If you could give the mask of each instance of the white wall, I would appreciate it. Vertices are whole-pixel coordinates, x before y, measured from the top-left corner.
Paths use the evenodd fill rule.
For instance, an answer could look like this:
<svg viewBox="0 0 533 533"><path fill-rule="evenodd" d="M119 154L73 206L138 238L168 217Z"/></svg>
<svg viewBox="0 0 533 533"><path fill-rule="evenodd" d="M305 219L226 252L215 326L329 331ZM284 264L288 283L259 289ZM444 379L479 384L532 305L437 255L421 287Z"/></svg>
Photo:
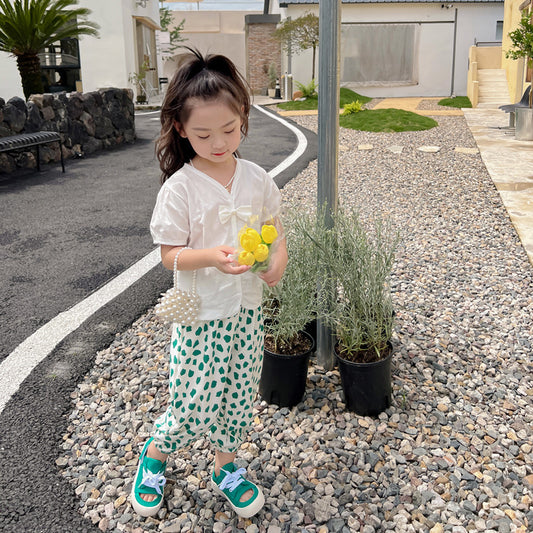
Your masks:
<svg viewBox="0 0 533 533"><path fill-rule="evenodd" d="M442 8L440 3L388 4L372 4L342 5L342 22L376 23L383 22L419 22L418 37L418 84L414 85L381 87L357 86L352 87L356 92L373 97L395 96L399 97L418 96L449 96L452 90L452 68L455 7L458 9L457 35L454 86L454 93L458 95L466 95L468 63L468 51L475 38L479 41L493 41L495 37L497 20L503 20L503 1L502 4L454 4L450 9ZM308 50L292 58L292 71L294 80L306 83L310 82L312 50ZM294 19L310 11L318 15L318 6L293 6L281 10L282 17L290 16ZM287 70L287 62L285 57L283 71ZM318 73L318 52L316 73Z"/></svg>
<svg viewBox="0 0 533 533"><path fill-rule="evenodd" d="M15 57L3 52L0 52L0 96L7 102L12 97L17 96L25 99Z"/></svg>
<svg viewBox="0 0 533 533"><path fill-rule="evenodd" d="M254 11L221 11L217 12L205 11L174 11L173 16L174 25L178 25L181 21L185 20L182 36L187 40L180 44L198 49L201 53L221 54L225 55L231 59L244 77L246 73L245 19L246 15L258 13ZM171 78L176 68L176 62L172 60L163 61L163 76ZM184 51L176 50L177 55Z"/></svg>
<svg viewBox="0 0 533 533"><path fill-rule="evenodd" d="M124 23L122 12L124 0L121 2L101 0L81 0L79 4L92 10L90 19L100 25L99 38L82 36L79 43L80 49L82 83L84 92L90 92L102 87L127 87L126 58Z"/></svg>
<svg viewBox="0 0 533 533"><path fill-rule="evenodd" d="M138 69L136 57L135 32L135 20L133 15L143 17L159 25L159 8L157 0L148 0L146 9L136 5L135 0L81 0L79 4L92 10L90 18L100 25L100 39L88 37L82 37L80 41L80 53L82 69L83 92L87 92L104 87L130 87L128 80L129 75Z"/></svg>
<svg viewBox="0 0 533 533"><path fill-rule="evenodd" d="M503 5L484 4L482 10L475 4L465 4L460 6L458 13L458 30L456 63L455 76L455 93L458 95L466 95L468 68L468 56L469 48L474 45L474 37L477 41L492 42L496 41L496 35L497 21L503 21L504 10Z"/></svg>

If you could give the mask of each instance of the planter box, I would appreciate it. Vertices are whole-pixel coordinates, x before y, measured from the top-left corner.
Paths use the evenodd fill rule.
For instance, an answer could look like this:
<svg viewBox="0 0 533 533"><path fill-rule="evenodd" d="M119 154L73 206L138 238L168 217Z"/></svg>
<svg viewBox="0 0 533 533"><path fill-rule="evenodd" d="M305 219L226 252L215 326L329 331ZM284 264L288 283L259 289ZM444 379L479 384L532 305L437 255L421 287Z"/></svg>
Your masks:
<svg viewBox="0 0 533 533"><path fill-rule="evenodd" d="M533 109L529 108L519 108L518 106L515 110L516 115L515 128L515 139L523 141L533 141Z"/></svg>

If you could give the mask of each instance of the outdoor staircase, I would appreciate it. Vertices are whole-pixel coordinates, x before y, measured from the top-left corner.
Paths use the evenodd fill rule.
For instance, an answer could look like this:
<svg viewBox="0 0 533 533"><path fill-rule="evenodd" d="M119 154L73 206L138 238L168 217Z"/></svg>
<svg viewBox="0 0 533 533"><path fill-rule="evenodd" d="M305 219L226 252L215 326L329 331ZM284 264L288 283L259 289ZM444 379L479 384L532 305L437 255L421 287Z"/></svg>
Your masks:
<svg viewBox="0 0 533 533"><path fill-rule="evenodd" d="M505 69L480 69L477 71L479 86L479 91L478 108L497 108L502 105L510 104L511 102L509 95Z"/></svg>

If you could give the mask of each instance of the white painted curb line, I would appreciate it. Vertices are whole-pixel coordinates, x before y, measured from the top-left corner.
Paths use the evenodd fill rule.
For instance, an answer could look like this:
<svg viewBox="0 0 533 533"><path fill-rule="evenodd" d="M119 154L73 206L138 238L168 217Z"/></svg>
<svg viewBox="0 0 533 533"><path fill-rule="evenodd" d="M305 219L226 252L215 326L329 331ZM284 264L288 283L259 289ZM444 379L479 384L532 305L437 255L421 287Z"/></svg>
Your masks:
<svg viewBox="0 0 533 533"><path fill-rule="evenodd" d="M81 324L98 310L124 291L137 280L148 272L160 262L159 248L150 253L102 287L71 308L61 313L37 330L17 347L0 365L0 413L2 412L6 404L22 383L31 372L65 337L77 329Z"/></svg>
<svg viewBox="0 0 533 533"><path fill-rule="evenodd" d="M157 265L160 261L160 252L158 247L129 268L73 307L61 313L37 330L29 337L15 348L0 365L0 414L4 409L6 404L35 367L48 356L57 345L68 335L77 329L82 323ZM307 141L305 137L296 127L277 116L267 112L255 104L254 107L271 118L280 122L296 134L298 142L297 148L291 155L269 172L270 177L274 177L290 166L304 153L307 146Z"/></svg>
<svg viewBox="0 0 533 533"><path fill-rule="evenodd" d="M307 147L307 140L303 133L298 128L276 115L266 111L261 107L257 105L252 106L271 118L278 121L284 125L296 135L298 142L297 147L293 153L268 173L273 178L289 167L291 165L304 153Z"/></svg>

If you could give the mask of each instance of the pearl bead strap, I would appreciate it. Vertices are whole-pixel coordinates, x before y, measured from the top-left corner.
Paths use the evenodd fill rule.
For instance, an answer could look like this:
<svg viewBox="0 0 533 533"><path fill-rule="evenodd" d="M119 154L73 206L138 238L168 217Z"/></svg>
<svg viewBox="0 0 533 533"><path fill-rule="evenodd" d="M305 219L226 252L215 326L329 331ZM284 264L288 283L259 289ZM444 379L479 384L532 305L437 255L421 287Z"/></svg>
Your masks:
<svg viewBox="0 0 533 533"><path fill-rule="evenodd" d="M173 265L174 281L174 288L177 289L178 287L178 261L179 257L184 250L190 250L190 247L183 247L177 252L175 256ZM196 294L196 270L194 270L192 274L192 282L191 291Z"/></svg>
<svg viewBox="0 0 533 533"><path fill-rule="evenodd" d="M178 259L183 250L192 248L184 247L176 253L173 264L174 282L174 286L163 295L155 307L155 313L161 320L179 323L183 325L192 325L196 323L198 314L200 309L200 300L199 296L196 292L196 270L193 271L191 292L185 291L178 288Z"/></svg>

